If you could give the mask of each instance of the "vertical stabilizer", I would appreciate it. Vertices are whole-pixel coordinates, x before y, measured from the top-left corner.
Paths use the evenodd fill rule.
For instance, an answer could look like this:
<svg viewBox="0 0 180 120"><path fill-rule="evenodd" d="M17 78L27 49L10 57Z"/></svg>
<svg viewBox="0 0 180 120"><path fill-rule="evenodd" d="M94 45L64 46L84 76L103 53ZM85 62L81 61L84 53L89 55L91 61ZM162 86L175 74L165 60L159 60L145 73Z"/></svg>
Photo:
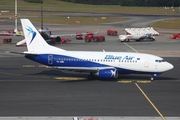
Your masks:
<svg viewBox="0 0 180 120"><path fill-rule="evenodd" d="M29 52L43 52L41 51L46 52L55 51L59 50L57 51L65 51L62 49L51 46L48 44L47 43L40 34L37 30L32 24L29 20L30 19L21 19L22 26L26 42L27 48Z"/></svg>

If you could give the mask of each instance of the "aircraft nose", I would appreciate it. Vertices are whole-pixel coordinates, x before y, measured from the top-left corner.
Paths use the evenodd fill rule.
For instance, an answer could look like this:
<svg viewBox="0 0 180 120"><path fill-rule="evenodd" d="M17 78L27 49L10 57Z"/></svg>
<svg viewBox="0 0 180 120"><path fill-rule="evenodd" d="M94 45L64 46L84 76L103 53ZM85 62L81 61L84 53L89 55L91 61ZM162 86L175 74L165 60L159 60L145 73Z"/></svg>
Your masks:
<svg viewBox="0 0 180 120"><path fill-rule="evenodd" d="M174 68L174 66L170 63L168 63L167 66L167 70L170 70Z"/></svg>

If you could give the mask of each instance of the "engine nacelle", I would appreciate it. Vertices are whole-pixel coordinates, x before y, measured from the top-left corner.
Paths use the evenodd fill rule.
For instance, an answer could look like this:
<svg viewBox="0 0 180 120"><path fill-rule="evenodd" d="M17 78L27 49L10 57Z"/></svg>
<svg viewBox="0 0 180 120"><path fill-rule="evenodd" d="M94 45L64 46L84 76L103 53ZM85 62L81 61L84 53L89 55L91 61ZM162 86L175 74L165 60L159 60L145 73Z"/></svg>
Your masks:
<svg viewBox="0 0 180 120"><path fill-rule="evenodd" d="M118 73L117 69L111 68L113 69L103 69L99 70L96 74L99 78L107 79L114 78L118 78Z"/></svg>

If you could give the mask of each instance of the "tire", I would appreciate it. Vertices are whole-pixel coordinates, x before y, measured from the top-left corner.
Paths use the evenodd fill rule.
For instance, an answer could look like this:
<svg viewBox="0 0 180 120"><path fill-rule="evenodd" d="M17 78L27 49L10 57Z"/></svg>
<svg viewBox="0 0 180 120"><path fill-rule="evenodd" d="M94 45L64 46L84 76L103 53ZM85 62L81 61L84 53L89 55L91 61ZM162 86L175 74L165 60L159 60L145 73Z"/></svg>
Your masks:
<svg viewBox="0 0 180 120"><path fill-rule="evenodd" d="M151 77L151 81L154 81L154 79L155 78Z"/></svg>

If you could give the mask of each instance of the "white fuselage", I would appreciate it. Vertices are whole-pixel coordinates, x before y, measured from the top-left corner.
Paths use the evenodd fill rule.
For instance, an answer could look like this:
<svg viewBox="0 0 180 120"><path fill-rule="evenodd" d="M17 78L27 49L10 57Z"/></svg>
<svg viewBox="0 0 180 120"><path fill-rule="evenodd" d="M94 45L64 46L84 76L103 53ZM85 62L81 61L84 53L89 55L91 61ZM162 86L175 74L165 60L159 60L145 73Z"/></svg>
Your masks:
<svg viewBox="0 0 180 120"><path fill-rule="evenodd" d="M27 46L28 51L24 52L26 58L30 59L37 62L56 68L58 68L64 70L71 70L83 72L89 72L91 76L92 75L96 75L100 78L118 78L118 74L127 74L136 73L149 74L152 76L157 76L161 74L161 73L169 70L173 68L173 65L165 61L160 57L148 54L139 53L121 52L100 52L78 51L68 51L52 46L48 45L36 29L28 19L21 19L23 29Z"/></svg>
<svg viewBox="0 0 180 120"><path fill-rule="evenodd" d="M37 62L39 62L50 66L55 66L61 68L73 67L73 69L77 68L78 69L81 67L87 67L89 68L94 67L98 68L99 66L100 68L107 67L113 67L117 69L118 69L119 73L124 72L123 70L126 70L136 72L158 73L160 73L164 72L173 68L173 66L169 63L165 61L160 57L148 54L137 53L119 52L97 52L79 51L58 51L60 52L48 53L44 53L38 54L41 56L41 60Z"/></svg>

